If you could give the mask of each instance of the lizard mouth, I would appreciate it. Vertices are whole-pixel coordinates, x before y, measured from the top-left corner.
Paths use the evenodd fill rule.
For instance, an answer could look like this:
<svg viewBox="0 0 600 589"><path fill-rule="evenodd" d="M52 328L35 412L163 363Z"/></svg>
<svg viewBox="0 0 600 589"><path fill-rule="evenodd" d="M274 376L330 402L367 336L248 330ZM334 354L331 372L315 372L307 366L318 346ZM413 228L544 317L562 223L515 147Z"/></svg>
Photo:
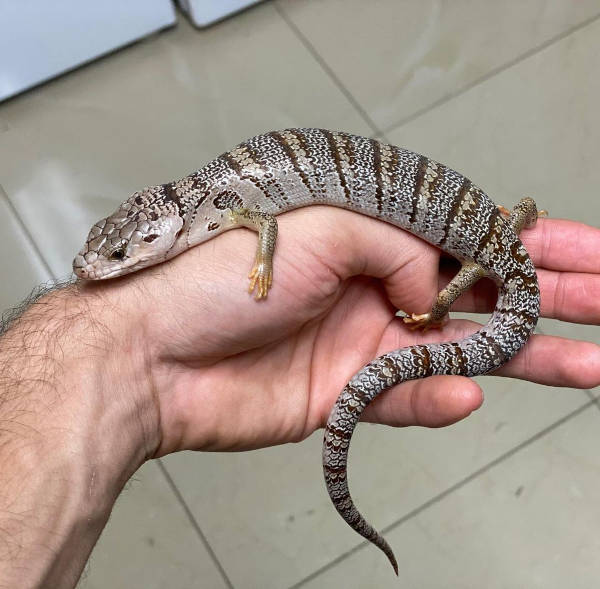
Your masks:
<svg viewBox="0 0 600 589"><path fill-rule="evenodd" d="M84 267L80 267L74 268L74 272L76 276L82 279L91 280L100 280L112 278L124 273L122 269L108 270L94 268L93 266L88 266Z"/></svg>
<svg viewBox="0 0 600 589"><path fill-rule="evenodd" d="M79 278L86 280L101 280L113 278L136 270L136 262L132 260L127 263L120 262L119 265L101 265L97 263L88 263L83 256L79 255L73 260L73 273Z"/></svg>

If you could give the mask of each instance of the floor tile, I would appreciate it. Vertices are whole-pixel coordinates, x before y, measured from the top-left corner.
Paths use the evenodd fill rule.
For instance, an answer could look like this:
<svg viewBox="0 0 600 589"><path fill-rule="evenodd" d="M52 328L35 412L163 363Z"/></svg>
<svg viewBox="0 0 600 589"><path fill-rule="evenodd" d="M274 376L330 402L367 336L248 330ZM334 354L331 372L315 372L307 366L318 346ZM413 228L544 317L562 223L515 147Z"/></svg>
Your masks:
<svg viewBox="0 0 600 589"><path fill-rule="evenodd" d="M406 146L462 171L485 190L497 202L510 206L524 195L534 196L541 207L549 209L551 217L579 220L600 228L600 201L597 188L600 184L600 113L597 106L600 102L600 77L588 74L600 69L600 20L592 24L439 107L390 133L387 138L394 144ZM553 324L542 322L542 329L548 333L600 342L600 327L584 327L569 323Z"/></svg>
<svg viewBox="0 0 600 589"><path fill-rule="evenodd" d="M265 4L199 34L182 21L178 28L126 49L0 106L0 181L48 259L55 274L64 275L90 224L138 187L182 176L243 138L266 129L298 125L324 125L368 135L370 128L270 3ZM391 133L392 141L427 153L462 170L507 205L531 193L556 216L590 219L598 212L594 189L598 184L598 76L598 24L593 24ZM450 15L439 3L414 4L400 15L389 0L376 15L356 0L322 2L294 1L279 4L381 127L396 122L592 15L598 4L589 0L574 4L536 0L509 11L486 2L484 15L477 6L460 3ZM301 444L239 454L179 454L164 460L235 588L289 587L361 541L338 517L325 494L320 463L321 432ZM582 391L552 389L505 379L482 379L487 403L465 422L443 430L401 429L361 425L351 455L351 486L360 508L377 527L387 526L587 401ZM490 482L484 474L468 528L481 532L470 538L455 514L473 509L471 496L426 519L397 528L391 536L413 587L423 587L421 572L431 572L432 587L461 586L462 573L468 582L487 571L489 553L483 550L499 536L498 560L489 566L499 584L507 570L545 580L558 566L565 575L569 565L545 534L569 532L542 525L565 500L560 482L582 461L597 470L586 454L558 442L540 449L540 458ZM123 496L95 552L82 587L222 587L220 576L169 488L151 463ZM361 550L352 578L319 577L311 586L373 586L383 573L381 586L387 586L390 572L376 550ZM520 564L523 543L513 541L519 533L546 548L546 568ZM537 465L557 465L548 502L529 492L541 486ZM584 531L578 579L595 566L585 551L598 552L590 533ZM528 499L535 516L508 515L514 497ZM443 569L421 559L433 550L446 567L454 583L442 578ZM483 563L460 560L463 536L469 553L480 555ZM581 443L592 455L593 437L585 435ZM488 533L501 527L508 518L506 536ZM569 543L565 552L573 561L577 551ZM516 572L503 554L515 554ZM371 577L358 569L371 561ZM342 13L349 25L341 27L335 19ZM595 482L582 476L596 495ZM575 525L585 519L576 511ZM435 534L443 526L443 542ZM505 480L507 500L501 492Z"/></svg>
<svg viewBox="0 0 600 589"><path fill-rule="evenodd" d="M435 0L408 3L391 0L380 0L375 4L358 0L331 0L324 2L309 0L280 0L279 5L344 85L367 112L379 128L384 130L474 82L572 27L599 13L599 4L593 0L571 3L558 0L532 0L517 3L493 2L458 2L446 3Z"/></svg>
<svg viewBox="0 0 600 589"><path fill-rule="evenodd" d="M317 432L304 443L240 454L220 455L185 453L169 457L168 469L205 533L207 538L236 588L270 588L290 586L359 543L360 539L337 515L325 492L321 468L321 432ZM398 430L365 424L360 426L353 442L350 461L350 485L357 504L372 523L380 528L393 522L587 401L588 397L581 391L547 388L514 380L487 377L480 379L487 399L483 407L462 423L439 430L412 428Z"/></svg>
<svg viewBox="0 0 600 589"><path fill-rule="evenodd" d="M275 128L316 125L337 127L364 134L370 131L347 99L317 64L270 3L256 7L202 32L194 29L182 18L177 27L123 50L6 103L0 106L0 117L9 128L0 135L0 175L6 191L49 258L52 269L58 276L69 272L73 255L78 251L92 223L109 212L137 188L182 177L251 135Z"/></svg>
<svg viewBox="0 0 600 589"><path fill-rule="evenodd" d="M366 547L302 586L309 589L380 587L396 587L438 589L449 587L503 589L524 588L563 589L585 589L594 586L600 573L600 565L597 555L600 545L597 530L600 525L600 509L597 498L600 488L600 461L596 450L600 417L597 408L591 407L482 474L456 491L391 531L386 537L397 553L400 566L400 582L394 576L388 564L376 549Z"/></svg>
<svg viewBox="0 0 600 589"><path fill-rule="evenodd" d="M17 219L3 190L0 185L0 250L2 254L0 258L0 315L5 311L21 302L31 291L35 286L50 279L50 276L38 254Z"/></svg>
<svg viewBox="0 0 600 589"><path fill-rule="evenodd" d="M83 589L124 589L137 588L152 589L227 588L226 584L176 499L156 463L151 462L144 465L127 485L117 502L110 520L92 554L78 588Z"/></svg>

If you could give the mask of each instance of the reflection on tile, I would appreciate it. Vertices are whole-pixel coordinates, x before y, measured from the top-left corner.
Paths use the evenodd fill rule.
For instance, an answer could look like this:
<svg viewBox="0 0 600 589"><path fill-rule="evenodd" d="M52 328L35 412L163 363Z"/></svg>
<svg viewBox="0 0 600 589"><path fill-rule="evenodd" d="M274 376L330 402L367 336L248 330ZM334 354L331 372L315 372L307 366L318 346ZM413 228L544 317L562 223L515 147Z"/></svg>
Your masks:
<svg viewBox="0 0 600 589"><path fill-rule="evenodd" d="M433 0L409 3L392 0L379 0L376 5L360 0L331 0L327 2L304 0L280 0L279 4L379 127L384 130L457 90L465 87L503 65L598 13L600 8L595 0L567 3L560 0L538 0L516 3L494 2L460 2L446 3Z"/></svg>
<svg viewBox="0 0 600 589"><path fill-rule="evenodd" d="M445 587L504 589L518 587L553 589L586 589L594 584L600 573L598 529L600 525L600 509L597 499L600 488L600 461L596 450L600 423L600 414L595 407L591 407L448 496L390 532L387 537L400 559L400 586L430 589ZM366 547L302 587L313 589L379 587L398 587L398 581L378 550Z"/></svg>
<svg viewBox="0 0 600 589"><path fill-rule="evenodd" d="M2 187L0 185L0 250L2 254L0 258L0 313L18 304L36 285L47 281L51 278L30 241L24 233L12 210L9 205Z"/></svg>
<svg viewBox="0 0 600 589"><path fill-rule="evenodd" d="M523 195L531 195L555 217L563 217L583 221L600 220L600 202L595 188L600 184L600 168L597 164L600 154L600 113L597 108L600 97L600 78L588 74L600 67L600 20L460 96L394 131L388 135L390 141L427 154L467 174L497 200L509 206Z"/></svg>
<svg viewBox="0 0 600 589"><path fill-rule="evenodd" d="M178 27L110 56L0 106L0 115L11 127L0 135L0 176L8 194L45 251L49 252L51 268L59 275L68 272L73 255L78 250L92 222L109 212L133 191L147 185L182 177L247 137L276 127L321 125L336 127L363 134L370 130L269 3L265 3L205 31L196 31L182 18Z"/></svg>
<svg viewBox="0 0 600 589"><path fill-rule="evenodd" d="M132 588L157 589L188 589L192 587L223 588L227 586L166 482L164 476L153 461L144 465L134 476L118 500L109 522L92 554L78 589Z"/></svg>
<svg viewBox="0 0 600 589"><path fill-rule="evenodd" d="M321 470L321 432L317 432L304 443L240 454L214 455L185 453L169 457L168 465L170 472L235 586L270 588L292 585L357 544L361 540L338 516L326 495ZM486 393L486 404L461 424L439 430L411 428L401 430L367 425L361 426L353 442L350 465L350 482L355 501L377 528L388 525L588 400L587 396L579 391L546 388L514 380L485 378L480 381Z"/></svg>

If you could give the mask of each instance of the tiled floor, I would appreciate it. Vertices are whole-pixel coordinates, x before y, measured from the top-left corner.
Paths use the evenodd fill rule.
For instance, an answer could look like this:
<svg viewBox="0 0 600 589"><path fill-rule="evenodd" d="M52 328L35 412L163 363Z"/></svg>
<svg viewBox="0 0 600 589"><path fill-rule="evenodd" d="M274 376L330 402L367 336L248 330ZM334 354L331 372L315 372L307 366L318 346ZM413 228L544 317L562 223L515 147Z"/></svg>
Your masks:
<svg viewBox="0 0 600 589"><path fill-rule="evenodd" d="M264 3L206 31L195 31L180 17L180 25L0 105L0 310L15 304L34 285L51 277L64 277L89 225L136 188L182 176L246 137L263 130L292 126L322 126L380 137L427 154L464 172L506 206L528 193L556 217L567 217L600 226L600 5L597 1L529 0L522 2L414 2L343 0L284 0ZM598 552L600 461L597 451L600 414L590 391L548 388L515 380L484 378L485 406L464 422L439 431L362 426L353 446L351 470L353 492L365 515L386 531L402 565L398 582L376 549L363 546L333 511L322 485L319 433L302 444L239 454L180 454L144 466L122 496L86 570L81 588L176 588L395 587L592 588L600 575ZM545 322L541 330L599 342L600 328Z"/></svg>

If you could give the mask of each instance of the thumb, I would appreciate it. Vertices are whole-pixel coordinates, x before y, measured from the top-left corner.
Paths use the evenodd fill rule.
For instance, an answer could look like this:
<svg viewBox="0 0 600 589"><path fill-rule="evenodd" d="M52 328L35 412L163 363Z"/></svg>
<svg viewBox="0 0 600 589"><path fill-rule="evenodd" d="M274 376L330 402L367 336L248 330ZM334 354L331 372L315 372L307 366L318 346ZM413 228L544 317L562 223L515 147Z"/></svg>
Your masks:
<svg viewBox="0 0 600 589"><path fill-rule="evenodd" d="M328 264L331 270L342 280L358 275L365 275L382 279L389 299L394 306L407 312L423 313L431 308L438 289L440 251L423 240L396 226L361 214L331 207L319 207L319 212L302 210L297 211L297 215L312 214L303 225L307 230L304 237L311 248L319 250L311 252ZM299 219L289 219L293 223L301 223Z"/></svg>

